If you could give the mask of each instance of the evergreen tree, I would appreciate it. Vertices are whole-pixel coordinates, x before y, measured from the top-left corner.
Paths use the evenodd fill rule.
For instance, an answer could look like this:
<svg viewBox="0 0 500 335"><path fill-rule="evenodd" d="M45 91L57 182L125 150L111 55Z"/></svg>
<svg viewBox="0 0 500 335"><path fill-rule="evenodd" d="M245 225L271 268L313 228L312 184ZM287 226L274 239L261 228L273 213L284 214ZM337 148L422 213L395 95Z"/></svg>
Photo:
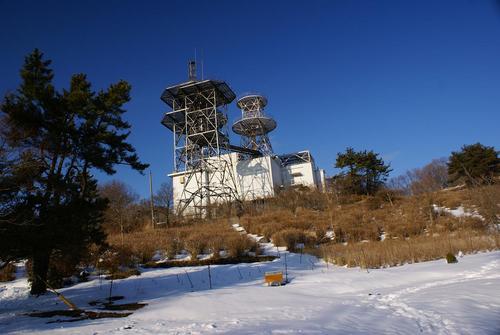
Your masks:
<svg viewBox="0 0 500 335"><path fill-rule="evenodd" d="M130 85L124 81L110 85L108 89L94 92L84 73L73 75L68 90L57 91L52 83L54 73L49 67L50 63L39 50L34 50L25 60L21 73L22 82L18 90L6 96L1 105L2 140L15 163L11 169L2 171L1 182L8 186L17 181L17 187L7 187L2 192L2 208L0 222L0 255L1 259L10 258L29 257L33 262L31 294L45 293L51 254L56 253L73 253L76 260L90 242L101 243L105 238L100 226L107 201L99 197L92 171L99 170L111 175L115 173L114 165L125 164L141 172L148 166L140 162L133 146L126 142L130 125L121 118L125 110L121 107L130 100ZM4 195L12 196L10 205L4 202Z"/></svg>
<svg viewBox="0 0 500 335"><path fill-rule="evenodd" d="M448 164L448 177L450 183L464 182L468 185L477 184L489 184L495 182L495 177L500 175L500 159L497 152L494 147L490 147L484 146L479 143L469 145L464 145L460 152L452 152Z"/></svg>
<svg viewBox="0 0 500 335"><path fill-rule="evenodd" d="M362 151L356 152L351 148L347 148L345 153L338 153L335 166L336 168L347 169L336 176L337 183L342 185L343 190L348 193L355 194L365 194L372 195L376 193L386 180L391 170L389 165L385 165L384 161L377 154L372 151Z"/></svg>

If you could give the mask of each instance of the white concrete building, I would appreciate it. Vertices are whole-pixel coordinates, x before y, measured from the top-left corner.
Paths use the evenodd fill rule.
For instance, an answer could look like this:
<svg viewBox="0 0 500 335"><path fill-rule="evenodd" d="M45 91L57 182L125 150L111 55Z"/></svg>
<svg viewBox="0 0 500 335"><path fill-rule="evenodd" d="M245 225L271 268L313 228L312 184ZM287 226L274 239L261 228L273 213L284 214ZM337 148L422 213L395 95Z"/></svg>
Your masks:
<svg viewBox="0 0 500 335"><path fill-rule="evenodd" d="M207 79L197 80L195 62L190 61L188 65L189 81L165 88L160 98L172 109L165 113L161 123L173 133L174 173L170 174L172 178L174 207L178 214L206 215L212 205L226 202L245 201L275 196L281 188L302 185L323 190L325 185L324 171L317 168L309 152L305 151L279 156L274 154L268 134L277 127L277 122L263 111L268 102L264 95L253 93L247 93L237 100L237 107L241 109L242 115L232 126L232 131L240 136L241 146L231 144L227 128L228 122L227 107L237 96L224 81Z"/></svg>
<svg viewBox="0 0 500 335"><path fill-rule="evenodd" d="M219 168L217 174L224 173L228 176L211 175L208 171L203 173L179 172L168 175L172 178L174 205L177 209L180 203L195 198L197 202L191 201L185 210L186 214L190 213L197 206L206 206L210 204L218 203L236 198L241 200L247 201L274 196L279 189L300 185L318 189L322 191L325 189L325 174L323 169L318 169L308 150L280 156L275 155L258 157L250 159L241 159L241 155L237 153L232 153L221 156L220 160L225 167L221 173ZM217 194L212 197L208 196L204 198L192 197L193 194L199 191L199 185L203 185L207 189L218 190ZM233 184L234 185L220 185L220 179ZM227 196L222 196L224 189L227 189ZM237 194L230 194L236 190Z"/></svg>

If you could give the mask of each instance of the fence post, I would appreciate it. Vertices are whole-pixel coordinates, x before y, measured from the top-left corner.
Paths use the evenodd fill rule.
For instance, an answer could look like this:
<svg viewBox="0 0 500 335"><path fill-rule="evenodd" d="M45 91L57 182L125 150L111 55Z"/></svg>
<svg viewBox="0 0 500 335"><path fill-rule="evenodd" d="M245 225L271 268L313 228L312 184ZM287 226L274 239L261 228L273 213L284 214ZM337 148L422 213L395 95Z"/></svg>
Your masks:
<svg viewBox="0 0 500 335"><path fill-rule="evenodd" d="M111 279L110 284L110 288L109 293L108 302L111 303L112 292L113 284L113 279Z"/></svg>
<svg viewBox="0 0 500 335"><path fill-rule="evenodd" d="M185 270L184 270L190 283L191 288L194 289L194 287L189 275L187 271Z"/></svg>
<svg viewBox="0 0 500 335"><path fill-rule="evenodd" d="M209 284L209 288L212 289L211 273L210 268L210 264L208 264L208 270Z"/></svg>
<svg viewBox="0 0 500 335"><path fill-rule="evenodd" d="M288 279L287 264L287 259L286 255L288 254L284 253L285 267L285 282L288 283Z"/></svg>

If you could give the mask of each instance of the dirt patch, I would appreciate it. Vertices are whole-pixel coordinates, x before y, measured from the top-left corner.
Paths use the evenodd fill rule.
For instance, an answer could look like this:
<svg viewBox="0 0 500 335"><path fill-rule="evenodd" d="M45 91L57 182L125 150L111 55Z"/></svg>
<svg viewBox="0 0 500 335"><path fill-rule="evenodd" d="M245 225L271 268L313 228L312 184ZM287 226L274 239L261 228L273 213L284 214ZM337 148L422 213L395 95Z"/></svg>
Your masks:
<svg viewBox="0 0 500 335"><path fill-rule="evenodd" d="M116 318L124 318L134 313L130 311L133 311L140 309L146 306L146 303L139 303L137 302L121 304L113 304L113 302L93 301L88 304L93 306L98 305L102 305L101 309L108 311L104 311L69 310L59 310L43 311L27 313L28 316L34 317L49 318L58 316L63 317L67 317L67 319L59 319L50 321L46 323L74 322L89 319ZM118 300L123 299L123 296L113 296L112 299ZM112 312L114 311L127 311L125 312Z"/></svg>
<svg viewBox="0 0 500 335"><path fill-rule="evenodd" d="M112 296L104 300L94 300L89 302L89 305L92 306L108 304L113 301L122 300L126 297L123 296Z"/></svg>
<svg viewBox="0 0 500 335"><path fill-rule="evenodd" d="M214 265L239 264L240 263L252 263L270 261L274 260L277 257L271 256L244 256L240 257L230 257L226 258L198 260L182 261L169 261L157 263L153 262L149 262L143 265L144 268L160 268L183 267L195 266Z"/></svg>
<svg viewBox="0 0 500 335"><path fill-rule="evenodd" d="M49 318L57 316L69 317L72 319L60 319L47 322L49 323L68 322L72 322L89 319L114 318L121 318L126 317L132 314L132 312L119 313L115 312L98 312L94 311L74 310L54 310L52 311L34 312L26 314L29 316L34 317Z"/></svg>
<svg viewBox="0 0 500 335"><path fill-rule="evenodd" d="M148 304L144 303L132 303L118 304L106 303L108 304L104 304L104 308L103 309L107 310L111 310L115 311L118 310L122 311L123 310L134 311L142 308L146 306Z"/></svg>

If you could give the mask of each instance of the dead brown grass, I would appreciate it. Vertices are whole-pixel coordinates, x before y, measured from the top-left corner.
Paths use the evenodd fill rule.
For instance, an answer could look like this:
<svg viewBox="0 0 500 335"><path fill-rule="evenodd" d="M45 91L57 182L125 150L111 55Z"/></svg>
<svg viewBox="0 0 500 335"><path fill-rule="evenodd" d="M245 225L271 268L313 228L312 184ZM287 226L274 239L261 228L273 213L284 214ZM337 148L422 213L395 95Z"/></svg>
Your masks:
<svg viewBox="0 0 500 335"><path fill-rule="evenodd" d="M447 233L416 237L407 239L392 239L379 242L355 243L346 245L338 244L331 244L322 246L317 255L328 261L340 266L370 268L375 268L400 265L407 263L415 263L443 258L449 253L456 254L460 251L464 253L470 253L478 251L497 250L500 246L500 234L494 234L486 235L474 230L463 230L453 233Z"/></svg>
<svg viewBox="0 0 500 335"><path fill-rule="evenodd" d="M199 254L206 254L213 253L215 258L220 257L219 251L226 250L230 257L237 257L242 256L248 251L259 252L255 242L235 231L230 225L226 219L212 222L198 223L189 225L171 228L151 230L147 230L125 234L123 244L119 234L108 236L108 242L114 248L123 251L127 250L138 258L138 262L143 263L149 262L156 251L161 250L165 252L168 257L172 258L183 250L188 251L194 260Z"/></svg>
<svg viewBox="0 0 500 335"><path fill-rule="evenodd" d="M402 196L386 192L381 192L373 197L359 196L347 199L337 199L327 194L323 195L323 210L299 207L288 209L283 206L276 208L268 207L260 212L243 215L240 221L247 231L272 239L275 244L293 249L296 243L305 243L309 249L314 249L319 243L341 248L338 244L347 242L350 246L362 241L367 243L360 244L361 246L374 245L381 239L382 233L387 239L386 247L398 241L409 241L401 245L408 250L407 245L422 243L422 248L428 248L428 243L438 241L434 239L430 240L428 236L458 236L473 236L479 241L490 234L500 219L500 185L491 185L474 189L459 189L421 194L417 196ZM455 217L445 213L438 215L433 209L433 204L450 208L464 206L467 211L478 211L486 220L470 217ZM334 240L330 242L324 235L329 230L334 232ZM473 245L464 251L481 250L482 244ZM402 255L400 260L412 259ZM432 257L437 257L437 253L431 253Z"/></svg>
<svg viewBox="0 0 500 335"><path fill-rule="evenodd" d="M16 268L14 264L10 263L8 264L0 270L0 282L6 282L14 280L16 277Z"/></svg>
<svg viewBox="0 0 500 335"><path fill-rule="evenodd" d="M498 235L495 228L500 219L500 185L491 185L479 188L446 190L412 196L403 196L388 190L382 191L373 197L359 196L340 198L333 194L324 194L308 190L296 189L283 192L275 199L245 204L240 212L240 222L247 232L262 235L280 246L286 246L293 251L298 243L304 243L309 250L317 250L340 265L375 267L428 260L443 257L451 250L460 250L468 252L498 248ZM228 218L236 215L228 209L225 218L206 220L182 220L178 226L152 230L148 225L145 230L125 234L123 244L119 234L108 236L108 242L117 253L108 258L110 263L105 265L113 272L125 264L148 263L156 250L163 250L168 257L172 258L183 250L188 251L196 262L196 255L212 253L215 260L220 257L219 251L225 250L230 258L244 257L250 251L258 254L259 250L257 244L232 229ZM466 217L457 218L445 213L438 214L433 211L433 204L450 208L463 206L469 211L478 211L485 219ZM334 232L333 240L327 237L327 232ZM382 235L386 241L380 242Z"/></svg>

